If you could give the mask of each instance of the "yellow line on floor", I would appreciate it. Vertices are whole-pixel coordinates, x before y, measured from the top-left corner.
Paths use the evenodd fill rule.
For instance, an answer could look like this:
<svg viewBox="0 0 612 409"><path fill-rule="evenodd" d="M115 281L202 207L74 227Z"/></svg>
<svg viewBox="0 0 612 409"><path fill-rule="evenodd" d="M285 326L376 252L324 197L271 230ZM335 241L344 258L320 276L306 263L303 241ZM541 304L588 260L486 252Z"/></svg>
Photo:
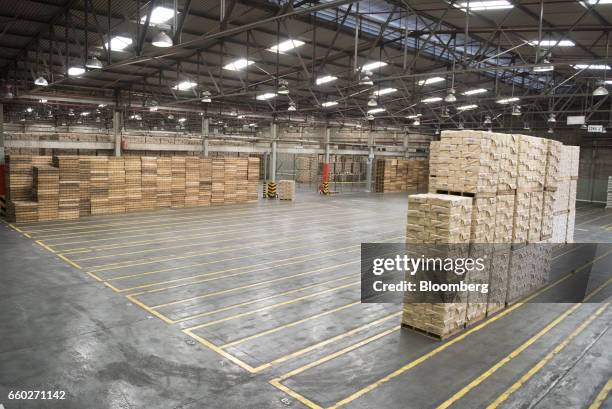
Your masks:
<svg viewBox="0 0 612 409"><path fill-rule="evenodd" d="M81 269L81 266L73 261L66 257L61 254L58 254L56 255L70 265L78 269Z"/></svg>
<svg viewBox="0 0 612 409"><path fill-rule="evenodd" d="M353 401L366 394L424 362L453 345L468 337L472 334L488 326L501 318L510 314L515 310L519 308L538 296L575 275L575 274L588 266L612 253L611 250L585 264L532 294L523 300L511 306L468 330L418 358L408 363L400 368L377 381L363 388L331 406L330 409L335 409L345 405ZM309 364L309 367L317 366ZM286 379L286 377L281 378Z"/></svg>
<svg viewBox="0 0 612 409"><path fill-rule="evenodd" d="M243 338L225 344L219 347L225 349L268 335L278 332L282 330L296 326L309 321L313 320L342 311L357 305L361 305L361 301L356 301L333 309L324 311L313 315L272 328Z"/></svg>
<svg viewBox="0 0 612 409"><path fill-rule="evenodd" d="M274 304L253 310L231 316L197 325L189 328L191 330L196 330L202 328L208 327L232 320L255 314L259 312L281 307L321 295L329 293L360 284L360 280L355 282L325 290L315 293L289 300L280 303ZM188 318L190 319L197 318L198 314L194 316Z"/></svg>
<svg viewBox="0 0 612 409"><path fill-rule="evenodd" d="M193 317L199 318L215 314L233 309L252 304L274 298L313 288L322 286L330 283L348 279L354 275L346 275L348 276L343 276L337 279L329 280L324 282L313 284L296 289L253 300L243 302L231 305L213 310L206 311L202 313L198 313L197 316L192 316L184 318L174 321L175 322L181 322L190 320L195 318Z"/></svg>
<svg viewBox="0 0 612 409"><path fill-rule="evenodd" d="M610 305L607 302L578 327L542 359L509 388L495 399L492 403L487 406L487 409L495 409L507 399L546 365L553 357L559 353L577 336L585 330L587 326L603 313L605 309Z"/></svg>
<svg viewBox="0 0 612 409"><path fill-rule="evenodd" d="M298 374L329 361L354 350L401 329L401 325L399 325L392 328L356 343L319 359L301 367L295 369L282 375L275 379L279 382L292 377Z"/></svg>
<svg viewBox="0 0 612 409"><path fill-rule="evenodd" d="M300 402L304 405L312 409L322 409L324 408L316 404L310 400L279 382L277 378L269 381L270 384Z"/></svg>
<svg viewBox="0 0 612 409"><path fill-rule="evenodd" d="M56 254L56 252L52 249L50 248L41 241L40 240L36 240L36 243L42 247L46 250L54 254Z"/></svg>
<svg viewBox="0 0 612 409"><path fill-rule="evenodd" d="M291 214L295 212L302 212L315 210L324 206L315 205L309 208L296 210L289 209L285 212L271 211L258 214L248 210L244 212L226 212L227 217L217 217L220 215L212 215L209 213L202 213L196 216L183 216L180 214L173 214L171 220L179 220L192 221L197 220L206 221L211 220L215 221L220 220L232 220L242 216L232 217L236 215L252 215L253 217ZM89 225L81 224L81 226L75 225L74 230L90 229L86 231L100 231L100 229L93 229L91 228L104 227L128 226L127 227L142 225L149 225L153 226L158 225L163 216L159 217L153 217L142 222L137 221L135 222L130 222L130 219L126 220L120 220L116 223L111 223L93 224ZM34 234L57 231L66 231L71 229L71 227L62 226L56 228L27 230L28 233ZM125 215L129 217L130 214Z"/></svg>
<svg viewBox="0 0 612 409"><path fill-rule="evenodd" d="M595 290L580 303L575 304L547 325L541 330L522 344L505 357L460 390L447 400L437 407L437 409L445 409L449 407L459 400L509 362L518 356L537 341L563 321L571 314L577 310L585 302L586 302L609 284L612 280L611 278Z"/></svg>
<svg viewBox="0 0 612 409"><path fill-rule="evenodd" d="M158 285L184 281L202 277L208 277L232 271L248 269L249 270L238 273L210 279L208 278L191 282L178 284L135 293L131 295L138 295L158 292L204 282L248 274L258 271L311 261L308 258L322 254L327 254L329 255L343 251L351 252L359 249L349 250L345 250L353 246L349 247L312 253L306 255L298 256L256 264L215 271L209 273L205 273L169 280L151 283L133 287L117 290L123 292L151 287ZM287 263L277 264L273 264L285 260L296 260ZM264 266L264 267L252 269L257 266ZM107 281L113 281L116 279L110 279ZM320 257L314 259L317 260L322 258Z"/></svg>
<svg viewBox="0 0 612 409"><path fill-rule="evenodd" d="M595 399L591 404L588 409L599 409L606 399L612 389L612 378L610 378L598 394Z"/></svg>
<svg viewBox="0 0 612 409"><path fill-rule="evenodd" d="M323 267L317 269L276 278L246 285L213 292L206 293L188 298L151 306L151 308L156 309L175 305L190 301L212 297L246 289L252 288L263 285L291 279L292 278L314 274L342 267L360 262L360 260L353 260L355 261L346 262L330 266Z"/></svg>
<svg viewBox="0 0 612 409"><path fill-rule="evenodd" d="M299 350L278 358L254 368L254 372L260 372L270 367L287 361L296 358L314 350L322 347L342 340L357 333L365 330L387 321L393 318L398 317L403 313L400 311L355 328L344 333L340 334ZM394 327L398 329L400 327Z"/></svg>
<svg viewBox="0 0 612 409"><path fill-rule="evenodd" d="M195 334L189 329L182 329L183 332L211 350L222 356L249 372L252 373L254 372L254 368L243 361L221 349L206 339Z"/></svg>

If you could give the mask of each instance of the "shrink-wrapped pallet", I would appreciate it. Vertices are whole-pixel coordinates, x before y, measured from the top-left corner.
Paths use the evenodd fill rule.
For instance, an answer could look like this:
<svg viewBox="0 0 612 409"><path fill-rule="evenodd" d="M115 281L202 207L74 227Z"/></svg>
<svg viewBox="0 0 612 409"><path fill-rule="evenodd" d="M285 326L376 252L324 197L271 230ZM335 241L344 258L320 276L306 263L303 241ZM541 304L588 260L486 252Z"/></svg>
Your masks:
<svg viewBox="0 0 612 409"><path fill-rule="evenodd" d="M502 195L496 196L495 228L494 229L494 250L504 250L508 248L513 238L513 221L514 217L515 195L513 194Z"/></svg>
<svg viewBox="0 0 612 409"><path fill-rule="evenodd" d="M546 169L547 143L546 139L539 138L525 135L517 135L519 144L518 155L517 191L528 192L542 191L544 187L545 173Z"/></svg>
<svg viewBox="0 0 612 409"><path fill-rule="evenodd" d="M495 241L496 223L496 215L497 197L491 197L479 198L477 197L473 199L472 206L471 236L470 239L471 242L480 244L485 243L492 243Z"/></svg>
<svg viewBox="0 0 612 409"><path fill-rule="evenodd" d="M554 192L549 191L545 191L543 194L542 221L541 234L542 239L551 239L553 231L554 199Z"/></svg>
<svg viewBox="0 0 612 409"><path fill-rule="evenodd" d="M528 238L528 243L534 243L539 242L541 239L542 219L543 215L543 192L531 192L530 195L529 227Z"/></svg>
<svg viewBox="0 0 612 409"><path fill-rule="evenodd" d="M518 244L527 242L529 237L530 206L531 193L527 192L516 192L513 221L513 230L512 243Z"/></svg>
<svg viewBox="0 0 612 409"><path fill-rule="evenodd" d="M561 163L561 157L562 143L554 140L547 140L547 149L546 162L545 175L544 188L548 191L554 191L557 189L559 181L561 177L560 173Z"/></svg>
<svg viewBox="0 0 612 409"><path fill-rule="evenodd" d="M277 187L278 195L279 200L294 200L295 194L295 182L292 180L280 180Z"/></svg>

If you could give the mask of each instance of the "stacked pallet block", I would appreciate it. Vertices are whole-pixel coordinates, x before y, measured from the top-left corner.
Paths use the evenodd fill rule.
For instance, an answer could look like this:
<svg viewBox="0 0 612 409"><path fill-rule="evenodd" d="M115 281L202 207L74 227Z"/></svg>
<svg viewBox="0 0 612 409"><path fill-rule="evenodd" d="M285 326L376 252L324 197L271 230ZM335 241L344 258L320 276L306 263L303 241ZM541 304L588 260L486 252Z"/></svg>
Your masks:
<svg viewBox="0 0 612 409"><path fill-rule="evenodd" d="M236 166L237 167L236 174L236 202L241 203L248 201L248 158L238 158Z"/></svg>
<svg viewBox="0 0 612 409"><path fill-rule="evenodd" d="M10 201L7 208L7 216L9 219L18 223L22 223L33 222L38 221L38 203L34 201Z"/></svg>
<svg viewBox="0 0 612 409"><path fill-rule="evenodd" d="M196 157L187 157L185 160L185 207L193 207L198 206L199 202L200 178L200 159Z"/></svg>
<svg viewBox="0 0 612 409"><path fill-rule="evenodd" d="M247 201L254 202L258 200L259 171L260 169L260 159L257 157L249 157L247 165Z"/></svg>
<svg viewBox="0 0 612 409"><path fill-rule="evenodd" d="M211 205L212 187L212 159L208 158L202 158L200 162L199 187L198 206L207 206Z"/></svg>
<svg viewBox="0 0 612 409"><path fill-rule="evenodd" d="M185 157L172 156L171 161L171 169L172 173L171 178L171 207L176 208L180 208L185 207L186 183L186 172Z"/></svg>
<svg viewBox="0 0 612 409"><path fill-rule="evenodd" d="M427 191L427 187L429 182L429 162L422 160L384 159L380 159L376 161L375 191L380 193L391 192L405 192L414 193Z"/></svg>
<svg viewBox="0 0 612 409"><path fill-rule="evenodd" d="M53 156L53 165L59 169L59 219L78 219L80 216L80 202L81 198L80 189L80 175L79 160L78 156Z"/></svg>
<svg viewBox="0 0 612 409"><path fill-rule="evenodd" d="M32 156L20 155L10 155L6 157L5 176L5 180L7 188L7 201L26 201L31 200L32 182Z"/></svg>
<svg viewBox="0 0 612 409"><path fill-rule="evenodd" d="M141 205L143 209L153 209L157 207L157 157L140 157L141 165L141 194L142 196Z"/></svg>
<svg viewBox="0 0 612 409"><path fill-rule="evenodd" d="M280 180L278 183L278 198L281 200L294 200L295 194L295 181L291 180Z"/></svg>
<svg viewBox="0 0 612 409"><path fill-rule="evenodd" d="M90 157L90 186L91 196L90 200L91 208L91 214L94 215L110 214L109 199L109 168L108 157Z"/></svg>
<svg viewBox="0 0 612 409"><path fill-rule="evenodd" d="M311 182L311 173L310 164L311 162L309 157L299 156L295 158L296 164L296 181L300 183L307 183Z"/></svg>
<svg viewBox="0 0 612 409"><path fill-rule="evenodd" d="M140 157L125 157L124 161L125 177L125 205L126 211L133 211L143 209L142 180L142 162Z"/></svg>
<svg viewBox="0 0 612 409"><path fill-rule="evenodd" d="M108 160L108 166L109 184L108 188L109 196L109 212L113 214L120 213L124 213L126 210L126 190L125 167L124 158L116 157L110 157Z"/></svg>
<svg viewBox="0 0 612 409"><path fill-rule="evenodd" d="M157 189L156 198L157 200L156 207L171 207L172 193L172 157L159 157L156 162L157 176Z"/></svg>
<svg viewBox="0 0 612 409"><path fill-rule="evenodd" d="M468 244L470 238L472 207L471 199L466 197L427 193L423 194L410 195L406 231L406 241L409 250L411 245L417 245L420 251L423 245ZM445 338L457 332L465 326L467 305L465 295L459 293L450 296L454 299L444 302L421 303L405 302L403 307L402 324L416 330L442 338Z"/></svg>
<svg viewBox="0 0 612 409"><path fill-rule="evenodd" d="M79 209L79 217L86 216L91 214L91 205L90 178L90 174L91 170L90 161L88 157L79 157L79 188L80 192Z"/></svg>
<svg viewBox="0 0 612 409"><path fill-rule="evenodd" d="M237 185L236 181L237 177L237 168L238 158L225 158L223 186L224 186L223 203L228 204L232 204L237 202Z"/></svg>
<svg viewBox="0 0 612 409"><path fill-rule="evenodd" d="M211 181L212 179L211 194L211 205L219 205L224 203L224 197L225 165L225 160L222 158L212 158L212 174Z"/></svg>
<svg viewBox="0 0 612 409"><path fill-rule="evenodd" d="M612 208L612 176L609 176L608 179L607 190L606 209Z"/></svg>
<svg viewBox="0 0 612 409"><path fill-rule="evenodd" d="M59 185L60 177L58 168L46 165L35 166L33 170L33 187L34 199L38 204L38 220L43 221L59 219Z"/></svg>

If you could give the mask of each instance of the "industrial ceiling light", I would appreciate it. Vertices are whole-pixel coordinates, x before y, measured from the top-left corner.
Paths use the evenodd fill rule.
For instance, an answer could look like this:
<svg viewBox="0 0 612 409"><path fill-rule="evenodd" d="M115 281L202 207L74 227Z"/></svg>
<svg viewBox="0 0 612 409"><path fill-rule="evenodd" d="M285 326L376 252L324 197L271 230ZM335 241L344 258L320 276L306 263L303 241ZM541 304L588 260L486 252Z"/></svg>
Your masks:
<svg viewBox="0 0 612 409"><path fill-rule="evenodd" d="M573 41L569 40L562 40L547 39L539 41L539 45L541 47L547 48L556 47L574 47L575 43ZM528 43L536 48L538 46L538 42L537 40L533 40Z"/></svg>
<svg viewBox="0 0 612 409"><path fill-rule="evenodd" d="M371 75L374 75L370 72L365 72L362 76L359 82L359 85L366 86L370 86L374 85L374 84L371 78Z"/></svg>
<svg viewBox="0 0 612 409"><path fill-rule="evenodd" d="M283 95L287 95L291 92L290 91L288 87L288 81L283 79L279 80L279 86L277 92L278 94Z"/></svg>
<svg viewBox="0 0 612 409"><path fill-rule="evenodd" d="M149 109L150 112L155 112L159 110L159 105L158 107L155 103L155 105L152 105Z"/></svg>
<svg viewBox="0 0 612 409"><path fill-rule="evenodd" d="M373 114L383 112L387 109L380 107L377 108L371 109L366 112L369 114Z"/></svg>
<svg viewBox="0 0 612 409"><path fill-rule="evenodd" d="M463 130L464 128L464 124L463 122L459 122L458 127L458 129Z"/></svg>
<svg viewBox="0 0 612 409"><path fill-rule="evenodd" d="M431 78L430 78L418 81L418 85L420 86L429 85L445 81L445 79L441 77L433 77Z"/></svg>
<svg viewBox="0 0 612 409"><path fill-rule="evenodd" d="M241 58L227 64L222 68L227 69L225 70L238 71L252 64L254 64L254 61L249 60L242 58Z"/></svg>
<svg viewBox="0 0 612 409"><path fill-rule="evenodd" d="M49 85L48 82L43 76L40 76L35 79L34 84L38 86L43 86L45 87Z"/></svg>
<svg viewBox="0 0 612 409"><path fill-rule="evenodd" d="M166 32L162 30L157 33L154 37L152 41L152 45L156 47L163 48L165 48L173 46L173 41L170 37Z"/></svg>
<svg viewBox="0 0 612 409"><path fill-rule="evenodd" d="M370 107L376 107L378 105L375 97L373 96L371 96L368 101L367 105Z"/></svg>
<svg viewBox="0 0 612 409"><path fill-rule="evenodd" d="M456 102L457 99L455 95L455 91L452 87L449 91L449 92L445 98L444 101L448 103L452 103Z"/></svg>
<svg viewBox="0 0 612 409"><path fill-rule="evenodd" d="M419 113L418 114L410 115L406 116L407 119L412 119L419 118L423 115Z"/></svg>
<svg viewBox="0 0 612 409"><path fill-rule="evenodd" d="M68 75L71 76L76 77L82 75L84 72L85 74L85 68L81 66L73 66L68 68Z"/></svg>
<svg viewBox="0 0 612 409"><path fill-rule="evenodd" d="M374 95L379 96L380 96L396 92L398 90L395 88L382 88L384 89L377 90L373 92Z"/></svg>
<svg viewBox="0 0 612 409"><path fill-rule="evenodd" d="M28 113L29 113L33 112L33 108L29 107L27 107L25 111Z"/></svg>
<svg viewBox="0 0 612 409"><path fill-rule="evenodd" d="M549 123L555 123L556 121L556 115L553 113L551 113L548 118L547 121Z"/></svg>
<svg viewBox="0 0 612 409"><path fill-rule="evenodd" d="M320 85L338 80L336 76L329 75L325 75L327 76L320 77L315 80L316 85Z"/></svg>
<svg viewBox="0 0 612 409"><path fill-rule="evenodd" d="M367 117L367 120L370 121L374 121L375 117L371 114L370 113Z"/></svg>
<svg viewBox="0 0 612 409"><path fill-rule="evenodd" d="M295 103L296 102L290 101L289 105L287 109L287 111L296 111L297 109L297 107Z"/></svg>
<svg viewBox="0 0 612 409"><path fill-rule="evenodd" d="M580 70L586 69L591 70L607 70L612 68L608 65L604 64L576 64L571 66L574 68Z"/></svg>
<svg viewBox="0 0 612 409"><path fill-rule="evenodd" d="M521 116L521 107L518 105L514 105L512 108L512 115L515 116Z"/></svg>
<svg viewBox="0 0 612 409"><path fill-rule="evenodd" d="M201 92L201 102L206 103L210 103L212 102L211 95L210 91L206 90Z"/></svg>
<svg viewBox="0 0 612 409"><path fill-rule="evenodd" d="M464 1L457 3L452 4L458 8L465 12L469 7L469 11L485 11L505 9L513 8L515 6L506 0L487 0L477 1L473 0L471 1Z"/></svg>
<svg viewBox="0 0 612 409"><path fill-rule="evenodd" d="M450 116L450 112L448 108L449 107L445 107L442 112L441 117L444 118L449 118Z"/></svg>
<svg viewBox="0 0 612 409"><path fill-rule="evenodd" d="M43 104L47 103L48 102L47 99L43 98L39 99L39 102Z"/></svg>
<svg viewBox="0 0 612 409"><path fill-rule="evenodd" d="M184 117L182 117L178 119L178 122L182 123L186 122L187 119Z"/></svg>
<svg viewBox="0 0 612 409"><path fill-rule="evenodd" d="M383 61L376 61L374 62L368 63L362 66L361 69L362 72L369 72L375 69L383 67L389 64Z"/></svg>
<svg viewBox="0 0 612 409"><path fill-rule="evenodd" d="M68 112L69 117L70 116L74 116L75 114L74 109L70 108Z"/></svg>
<svg viewBox="0 0 612 409"><path fill-rule="evenodd" d="M582 124L580 127L581 130L587 130L588 128L587 124Z"/></svg>
<svg viewBox="0 0 612 409"><path fill-rule="evenodd" d="M549 134L553 134L553 132L554 132L552 128L549 128L547 132Z"/></svg>
<svg viewBox="0 0 612 409"><path fill-rule="evenodd" d="M484 120L483 123L483 124L488 125L492 123L491 117L490 115L486 115Z"/></svg>
<svg viewBox="0 0 612 409"><path fill-rule="evenodd" d="M477 89L469 90L462 93L462 95L469 96L482 93L486 93L487 91L488 90L483 88L479 88Z"/></svg>
<svg viewBox="0 0 612 409"><path fill-rule="evenodd" d="M276 95L275 93L267 92L268 93L261 94L256 96L256 99L259 100L266 100L271 99L276 97Z"/></svg>
<svg viewBox="0 0 612 409"><path fill-rule="evenodd" d="M543 59L539 64L533 67L533 72L546 72L553 71L555 66L551 64L549 60L545 59Z"/></svg>
<svg viewBox="0 0 612 409"><path fill-rule="evenodd" d="M305 44L305 42L298 40L294 40L291 39L284 41L267 49L268 51L273 52L277 52L282 53L301 46Z"/></svg>
<svg viewBox="0 0 612 409"><path fill-rule="evenodd" d="M174 10L175 9L161 6L156 6L152 11L150 17L149 24L153 25L157 25L162 24L174 17ZM141 18L141 23L146 23L146 15Z"/></svg>
<svg viewBox="0 0 612 409"><path fill-rule="evenodd" d="M601 85L595 89L592 94L594 96L605 96L609 94L608 90L606 89L604 85Z"/></svg>
<svg viewBox="0 0 612 409"><path fill-rule="evenodd" d="M96 56L92 55L93 56L90 56L86 62L85 66L88 68L93 69L99 69L103 68L103 64Z"/></svg>
<svg viewBox="0 0 612 409"><path fill-rule="evenodd" d="M322 107L330 107L338 105L338 102L336 101L329 101L321 103Z"/></svg>
<svg viewBox="0 0 612 409"><path fill-rule="evenodd" d="M196 86L198 84L192 81L187 80L185 81L180 82L173 87L174 90L185 91L190 89Z"/></svg>
<svg viewBox="0 0 612 409"><path fill-rule="evenodd" d="M415 126L420 126L421 122L420 123L420 118L416 117L418 118L415 118L412 125Z"/></svg>
<svg viewBox="0 0 612 409"><path fill-rule="evenodd" d="M430 98L426 98L422 100L421 101L421 102L426 103L431 103L438 102L443 100L443 98L439 97L428 97Z"/></svg>
<svg viewBox="0 0 612 409"><path fill-rule="evenodd" d="M526 122L525 121L523 128L525 130L529 130L527 131L531 130L531 129L528 123Z"/></svg>
<svg viewBox="0 0 612 409"><path fill-rule="evenodd" d="M500 104L507 104L513 102L519 101L521 99L517 97L511 97L509 98L505 98L497 100L496 102Z"/></svg>
<svg viewBox="0 0 612 409"><path fill-rule="evenodd" d="M102 103L100 104L98 104L98 108L104 108L108 105Z"/></svg>
<svg viewBox="0 0 612 409"><path fill-rule="evenodd" d="M457 110L460 111L470 110L478 108L478 105L474 104L469 104L471 105L465 105L457 107Z"/></svg>

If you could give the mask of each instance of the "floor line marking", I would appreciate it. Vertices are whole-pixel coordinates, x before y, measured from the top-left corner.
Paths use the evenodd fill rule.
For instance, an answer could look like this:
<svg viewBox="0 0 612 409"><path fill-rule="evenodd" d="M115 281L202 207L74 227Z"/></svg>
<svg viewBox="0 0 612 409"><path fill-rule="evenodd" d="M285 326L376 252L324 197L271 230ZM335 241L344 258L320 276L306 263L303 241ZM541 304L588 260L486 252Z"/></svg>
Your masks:
<svg viewBox="0 0 612 409"><path fill-rule="evenodd" d="M362 331L387 321L395 317L398 317L403 313L400 311L352 329L344 333L337 335L291 353L273 360L267 363L254 368L256 373L273 366L295 358L305 354L311 351L336 342Z"/></svg>
<svg viewBox="0 0 612 409"><path fill-rule="evenodd" d="M200 221L203 227L222 227L226 226L228 220L238 220L243 223L252 219L256 221L278 221L283 215L292 216L299 213L312 212L312 208L308 210L300 210L285 212L279 215L271 214L268 216L249 216L226 218L218 218L213 221L210 219L191 219L180 222L164 223L153 223L149 225L133 228L129 227L123 228L94 229L77 232L69 232L47 235L35 236L40 239L71 239L89 235L123 233L149 231L172 226L182 226L188 224L193 224ZM356 217L365 215L369 212L357 212L352 214ZM346 214L346 212L338 211L337 214ZM173 220L178 220L178 217Z"/></svg>
<svg viewBox="0 0 612 409"><path fill-rule="evenodd" d="M209 327L224 322L236 319L263 311L277 308L307 299L339 290L360 284L360 281L347 284L322 291L304 296L289 300L280 303L274 304L249 311L220 319L197 325L189 328L191 330L196 330L202 328ZM197 318L199 316L193 316L189 319ZM351 304L359 303L359 301Z"/></svg>
<svg viewBox="0 0 612 409"><path fill-rule="evenodd" d="M300 288L296 290L287 291L286 294L281 293L273 295L259 299L254 300L236 304L230 306L219 308L215 310L211 310L180 318L175 320L168 318L173 323L178 323L187 321L211 315L228 310L251 304L262 301L272 298L291 293L300 291L311 288L322 286L326 284L332 283L349 279L353 277L352 273L351 275L342 276L342 277L311 285ZM161 311L160 314L165 315ZM154 308L149 306L152 310ZM134 297L133 293L131 296ZM157 311L156 309L153 310Z"/></svg>
<svg viewBox="0 0 612 409"><path fill-rule="evenodd" d="M612 280L612 277L595 290L581 302L575 304L547 325L541 330L522 344L501 360L457 392L450 398L437 407L437 409L445 409L449 407L459 400L502 367L515 358L563 321L577 309L609 284Z"/></svg>
<svg viewBox="0 0 612 409"><path fill-rule="evenodd" d="M219 348L214 344L202 337L193 333L190 329L184 329L181 331L194 339L211 350L222 356L249 372L253 373L255 368L254 368L238 358L226 352Z"/></svg>
<svg viewBox="0 0 612 409"><path fill-rule="evenodd" d="M279 331L299 325L303 323L323 317L361 304L361 301L355 301L330 310L328 310L287 323L249 336L218 346L222 349L226 349L257 338L278 332Z"/></svg>
<svg viewBox="0 0 612 409"><path fill-rule="evenodd" d="M207 213L195 216L183 216L179 214L172 218L172 220L182 220L189 221L200 220L205 222L211 220L235 220L244 216L234 216L237 215L247 215L251 214L253 217L264 216L270 216L278 214L283 215L289 215L294 212L302 212L311 211L321 207L322 206L313 206L312 208L308 208L296 210L288 210L283 212L271 211L264 214L257 215L247 210L243 212L227 213L228 216L220 218ZM144 220L144 222L126 223L113 223L85 225L80 226L76 225L72 228L76 230L89 229L85 231L101 231L96 227L106 227L127 226L127 228L138 226L142 226L145 227L149 225L154 226L159 223L160 217L152 217L152 218ZM65 226L56 228L44 229L26 230L27 233L35 234L39 233L70 230L71 227ZM170 225L172 224L163 224L160 226ZM79 232L75 230L74 234L78 234Z"/></svg>
<svg viewBox="0 0 612 409"><path fill-rule="evenodd" d="M42 247L46 250L54 254L56 254L56 251L55 251L46 245L41 241L40 240L36 240L36 243Z"/></svg>
<svg viewBox="0 0 612 409"><path fill-rule="evenodd" d="M322 267L317 269L276 278L246 285L202 294L188 298L151 306L152 309L157 309L179 304L199 299L207 298L242 290L276 282L288 280L292 278L309 275L329 270L333 270L337 268L360 262L357 260L353 260L355 261L346 262L330 266Z"/></svg>
<svg viewBox="0 0 612 409"><path fill-rule="evenodd" d="M349 403L368 393L409 370L415 367L474 333L486 327L524 305L529 301L575 275L575 274L588 266L612 253L612 249L602 255L586 263L577 269L569 273L550 284L542 288L521 301L509 307L448 341L429 352L410 362L393 372L371 384L350 395L329 408L330 409L336 409ZM292 391L292 396L299 395L296 391ZM291 389L284 385L283 390ZM308 369L317 365L311 365ZM297 368L294 372L302 368ZM304 372L302 370L296 373Z"/></svg>
<svg viewBox="0 0 612 409"><path fill-rule="evenodd" d="M95 268L87 271L96 272L120 269L131 267L175 260L181 260L201 256L212 254L216 252L190 252L179 256L167 257L156 259L147 259L147 261L133 262L137 260L133 260L128 264L122 264L128 262L122 262L120 266L119 263L102 265L103 266L90 266ZM284 249L280 249L255 255L258 257L269 254L274 254L278 253L306 247L312 247L312 243L308 243L303 245ZM252 255L245 255L247 256L232 257L224 259L206 262L200 264L196 262L196 265L203 265L220 262L255 257ZM332 242L336 242L338 237L317 241L317 244ZM253 248L248 246L234 247L234 250L242 248ZM377 233L376 235L381 235L394 232ZM174 269L186 268L188 266L182 266ZM119 279L116 277L110 279L113 280ZM138 276L145 274L143 273L138 273ZM136 274L129 276L132 277L137 276ZM301 238L295 240L305 240ZM393 238L398 238L402 236L398 236Z"/></svg>
<svg viewBox="0 0 612 409"><path fill-rule="evenodd" d="M57 256L72 266L78 269L82 269L80 265L74 262L68 258L61 254L57 254Z"/></svg>
<svg viewBox="0 0 612 409"><path fill-rule="evenodd" d="M595 399L591 404L588 409L599 409L606 399L612 389L612 376L606 383L599 393L598 394Z"/></svg>
<svg viewBox="0 0 612 409"><path fill-rule="evenodd" d="M563 350L572 340L586 329L589 324L593 322L596 318L600 316L609 305L608 302L601 307L571 333L551 351L535 365L531 368L516 382L509 388L501 394L491 403L487 407L487 409L495 409L502 403L508 399L511 395L519 389L548 363L552 358Z"/></svg>

